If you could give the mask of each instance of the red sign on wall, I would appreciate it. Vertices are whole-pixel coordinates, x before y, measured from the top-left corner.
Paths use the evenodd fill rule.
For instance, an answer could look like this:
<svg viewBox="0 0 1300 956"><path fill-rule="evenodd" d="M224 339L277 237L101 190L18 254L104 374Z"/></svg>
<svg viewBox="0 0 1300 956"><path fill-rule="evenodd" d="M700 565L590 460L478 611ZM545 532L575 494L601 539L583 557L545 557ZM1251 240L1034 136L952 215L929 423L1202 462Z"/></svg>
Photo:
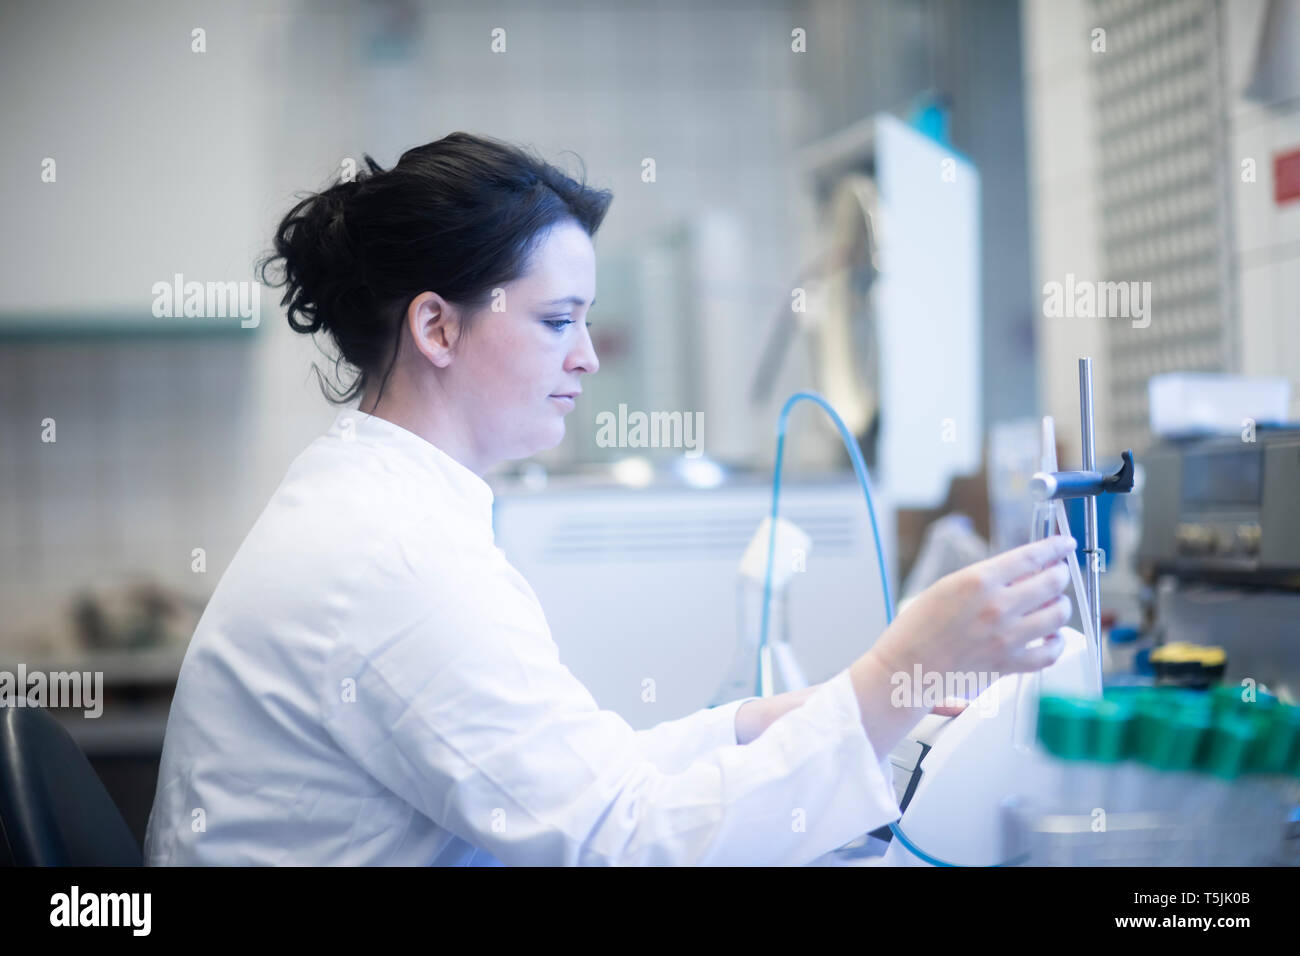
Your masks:
<svg viewBox="0 0 1300 956"><path fill-rule="evenodd" d="M1274 160L1275 202L1279 204L1300 198L1300 147L1287 152L1276 154Z"/></svg>

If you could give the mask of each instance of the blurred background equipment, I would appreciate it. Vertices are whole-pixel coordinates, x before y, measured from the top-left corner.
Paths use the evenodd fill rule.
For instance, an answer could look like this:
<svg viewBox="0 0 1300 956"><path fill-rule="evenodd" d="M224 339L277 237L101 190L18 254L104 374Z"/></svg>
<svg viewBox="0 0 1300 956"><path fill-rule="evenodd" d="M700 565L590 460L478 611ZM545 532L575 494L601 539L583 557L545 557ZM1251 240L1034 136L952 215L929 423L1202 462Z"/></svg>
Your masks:
<svg viewBox="0 0 1300 956"><path fill-rule="evenodd" d="M1227 654L1227 682L1249 681L1267 687L1291 702L1300 699L1300 485L1300 428L1258 429L1252 442L1243 442L1239 434L1192 438L1154 446L1145 457L1150 484L1161 492L1145 501L1139 557L1144 575L1154 586L1149 594L1148 625L1163 643L1177 641L1221 646Z"/></svg>
<svg viewBox="0 0 1300 956"><path fill-rule="evenodd" d="M790 624L787 603L788 586L798 573L805 572L813 540L792 522L778 516L774 535L770 515L760 525L741 559L738 583L738 617L736 650L726 676L710 703L712 707L741 698L803 689L808 683L790 645ZM763 614L767 616L767 644L763 642ZM766 579L770 553L772 572L771 582ZM765 588L770 588L770 601L764 606Z"/></svg>
<svg viewBox="0 0 1300 956"><path fill-rule="evenodd" d="M1152 449L1146 461L1149 480L1163 491L1159 498L1146 503L1141 556L1155 573L1170 573L1188 580L1233 581L1300 591L1300 428L1260 430L1254 442L1244 443L1236 436L1216 436L1163 444Z"/></svg>
<svg viewBox="0 0 1300 956"><path fill-rule="evenodd" d="M1300 865L1300 843L1290 817L1300 798L1300 709L1267 694L1246 694L1230 683L1208 691L1174 687L1109 689L1103 698L1044 696L1039 702L1038 743L1045 756L1042 789L1007 801L1001 817L1004 858L1038 866L1199 866Z"/></svg>
<svg viewBox="0 0 1300 956"><path fill-rule="evenodd" d="M1254 429L1276 427L1287 423L1290 400L1290 383L1284 378L1235 376L1218 373L1167 373L1151 377L1148 383L1150 430L1155 437L1173 439L1191 437L1201 434L1239 433L1242 441L1252 441Z"/></svg>
<svg viewBox="0 0 1300 956"><path fill-rule="evenodd" d="M814 375L819 390L841 414L862 448L868 467L877 466L881 491L901 506L928 507L941 503L951 478L979 469L984 421L981 407L979 179L973 164L956 150L887 114L858 123L802 150L799 165L824 209L827 247L817 258L821 265L811 289L794 288L791 317L778 319L752 392L766 398L779 363L779 347L800 327L810 332ZM943 270L944 282L933 281L936 265Z"/></svg>

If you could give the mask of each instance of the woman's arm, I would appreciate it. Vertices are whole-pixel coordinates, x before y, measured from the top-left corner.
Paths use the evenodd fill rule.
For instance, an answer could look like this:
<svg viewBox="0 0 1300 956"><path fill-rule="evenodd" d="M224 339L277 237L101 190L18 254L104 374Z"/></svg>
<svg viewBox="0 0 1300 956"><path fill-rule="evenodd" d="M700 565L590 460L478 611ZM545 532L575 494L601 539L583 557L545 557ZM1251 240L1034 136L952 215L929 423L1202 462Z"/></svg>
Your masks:
<svg viewBox="0 0 1300 956"><path fill-rule="evenodd" d="M1054 639L1033 650L1024 650L1025 643L1050 634L1070 619L1070 605L1060 594L1070 580L1060 560L1075 542L1056 537L1010 551L947 576L910 603L874 646L848 668L867 735L877 753L886 755L931 708L921 706L917 696L897 693L918 672L946 676L947 672L987 669L989 662L1001 658L1000 673L1039 669L1058 657L1063 645ZM779 717L802 704L821 684L808 688L742 704L735 717L737 743L747 744L762 734ZM959 702L946 703L933 711L953 716L963 708Z"/></svg>
<svg viewBox="0 0 1300 956"><path fill-rule="evenodd" d="M735 720L736 742L742 745L747 744L758 737L776 720L789 711L802 705L806 699L823 685L817 684L800 690L783 693L772 697L747 701L738 709Z"/></svg>

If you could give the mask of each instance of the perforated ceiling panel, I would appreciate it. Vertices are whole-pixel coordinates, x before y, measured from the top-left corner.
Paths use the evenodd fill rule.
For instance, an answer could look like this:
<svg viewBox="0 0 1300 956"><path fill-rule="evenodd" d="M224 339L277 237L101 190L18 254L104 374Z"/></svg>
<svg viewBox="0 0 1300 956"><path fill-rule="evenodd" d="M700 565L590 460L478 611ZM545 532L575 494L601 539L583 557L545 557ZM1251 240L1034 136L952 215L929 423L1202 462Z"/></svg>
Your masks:
<svg viewBox="0 0 1300 956"><path fill-rule="evenodd" d="M1098 153L1100 253L1106 282L1149 282L1148 314L1106 318L1111 402L1110 440L1114 447L1142 449L1149 443L1147 383L1151 375L1169 371L1218 371L1234 369L1234 301L1229 264L1231 232L1226 135L1227 112L1223 93L1220 6L1215 0L1092 0L1091 67ZM1097 51L1097 28L1104 30L1105 51Z"/></svg>

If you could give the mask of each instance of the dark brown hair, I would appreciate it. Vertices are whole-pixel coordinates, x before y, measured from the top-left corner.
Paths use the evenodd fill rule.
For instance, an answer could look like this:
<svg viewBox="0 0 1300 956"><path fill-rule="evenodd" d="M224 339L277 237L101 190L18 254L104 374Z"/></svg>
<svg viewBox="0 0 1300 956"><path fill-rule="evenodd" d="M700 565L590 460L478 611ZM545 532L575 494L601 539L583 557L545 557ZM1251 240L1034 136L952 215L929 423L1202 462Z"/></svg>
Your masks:
<svg viewBox="0 0 1300 956"><path fill-rule="evenodd" d="M275 234L274 252L258 261L263 282L273 287L287 286L281 301L293 330L310 335L324 329L336 344L335 374L343 362L356 372L350 385L330 385L316 368L326 399L340 405L363 393L386 361L380 394L397 357L397 346L409 301L428 290L473 314L490 302L492 290L525 275L538 239L560 222L573 221L594 237L613 198L610 191L594 189L513 144L458 131L437 141L405 151L395 167L385 172L368 154L356 180L338 182L299 201L282 220ZM281 279L269 283L266 269L278 261L283 263Z"/></svg>

